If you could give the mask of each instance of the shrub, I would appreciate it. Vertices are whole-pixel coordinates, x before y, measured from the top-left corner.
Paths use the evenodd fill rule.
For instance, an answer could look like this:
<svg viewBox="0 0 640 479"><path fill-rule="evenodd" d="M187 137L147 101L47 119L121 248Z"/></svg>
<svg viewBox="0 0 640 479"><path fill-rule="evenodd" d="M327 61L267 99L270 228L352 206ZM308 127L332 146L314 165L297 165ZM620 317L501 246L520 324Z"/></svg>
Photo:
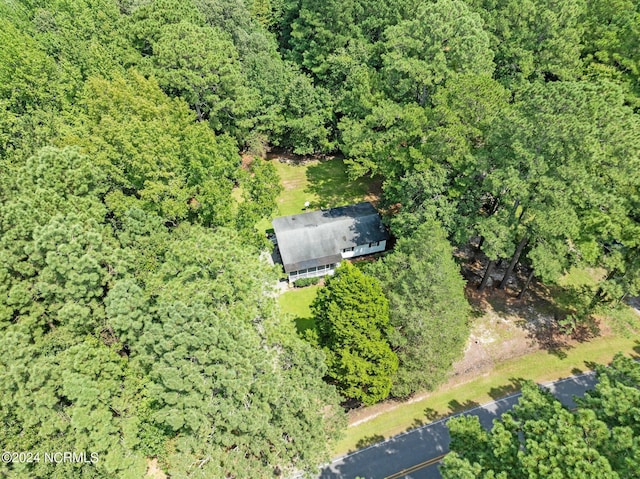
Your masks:
<svg viewBox="0 0 640 479"><path fill-rule="evenodd" d="M299 288L318 284L321 278L319 277L309 277L311 278L306 278L295 280L293 283L294 287L295 287Z"/></svg>

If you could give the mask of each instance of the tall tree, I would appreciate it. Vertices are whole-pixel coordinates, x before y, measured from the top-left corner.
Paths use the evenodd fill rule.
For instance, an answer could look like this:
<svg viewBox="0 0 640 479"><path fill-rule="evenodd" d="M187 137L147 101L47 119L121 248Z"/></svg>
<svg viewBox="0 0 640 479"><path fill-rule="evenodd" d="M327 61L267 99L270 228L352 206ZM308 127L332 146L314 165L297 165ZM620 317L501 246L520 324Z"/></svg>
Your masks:
<svg viewBox="0 0 640 479"><path fill-rule="evenodd" d="M248 128L243 122L250 107L250 91L245 87L234 44L219 31L211 27L202 27L186 22L162 26L157 42L152 43L153 53L151 60L154 66L153 73L161 87L168 93L182 98L196 111L198 120L208 120L216 131L224 130L230 132L235 128Z"/></svg>
<svg viewBox="0 0 640 479"><path fill-rule="evenodd" d="M321 289L312 305L315 322L316 340L325 352L329 378L337 385L340 392L348 398L356 399L366 405L370 405L387 398L392 384L392 378L398 369L398 358L389 346L388 338L391 333L391 327L389 323L389 304L377 280L364 274L346 261L336 270L335 275L328 279L325 288Z"/></svg>
<svg viewBox="0 0 640 479"><path fill-rule="evenodd" d="M467 324L469 308L463 292L464 282L452 255L452 249L446 238L446 233L436 220L424 222L411 236L399 240L393 252L371 266L370 272L381 281L383 290L390 301L390 322L393 327L389 340L399 359L399 368L393 379L392 395L406 396L419 390L432 389L445 378L453 362L461 355L469 333Z"/></svg>
<svg viewBox="0 0 640 479"><path fill-rule="evenodd" d="M500 118L507 115L509 110L509 92L487 75L464 74L451 76L444 85L437 88L432 98L433 108L427 114L422 127L423 132L410 143L420 153L413 156L396 175L385 183L385 196L389 201L401 203L403 207L400 212L392 221L392 226L397 234L409 233L431 214L442 222L455 244L464 244L476 233L473 226L480 216L491 216L497 212L496 200L482 187L482 181L490 167L489 160L484 153L488 138ZM489 229L488 237L499 235L499 229Z"/></svg>
<svg viewBox="0 0 640 479"><path fill-rule="evenodd" d="M594 78L606 78L622 84L628 92L626 96L627 101L637 108L639 103L640 91L640 55L635 47L640 41L640 13L638 3L628 0L596 0L587 2L587 9L584 19L585 25L583 39L584 48L582 54L584 58L587 76Z"/></svg>
<svg viewBox="0 0 640 479"><path fill-rule="evenodd" d="M73 450L98 453L98 464L49 464L45 462L1 466L0 473L14 477L142 477L148 456L158 456L161 467L173 475L189 475L195 470L205 476L267 477L277 470L287 474L293 469L311 471L328 456L327 443L338 434L343 421L335 388L321 381L326 367L322 356L279 322L271 288L278 275L233 231L220 228L215 231L185 223L175 228L166 228L165 220L132 208L115 219L104 206L104 173L95 162L71 147L61 150L50 148L29 159L12 179L0 182L3 200L0 228L0 291L1 375L0 440L12 450L55 451Z"/></svg>
<svg viewBox="0 0 640 479"><path fill-rule="evenodd" d="M517 104L517 112L488 139L488 152L495 167L484 177L484 184L490 187L493 196L499 198L514 239L514 246L526 236L530 238L531 246L528 255L538 275L548 281L556 280L570 263L605 264L606 244L615 241L633 246L634 241L623 240L624 231L633 224L633 203L628 193L639 183L637 146L640 142L636 116L624 105L621 89L609 83L597 84L563 82L531 86Z"/></svg>
<svg viewBox="0 0 640 479"><path fill-rule="evenodd" d="M144 474L145 457L134 451L138 432L134 397L139 393L139 385L129 381L126 361L110 345L100 341L105 319L103 297L117 271L126 268L123 255L118 255L118 244L104 221L106 210L100 200L104 193L102 173L91 160L74 149L45 148L14 171L7 190L2 191L3 199L0 230L1 281L0 292L0 331L2 335L2 400L1 415L3 444L14 450L61 451L66 447L79 451L94 451L102 461L98 464L48 464L44 461L18 465L3 465L3 473L18 477L66 477L81 474L90 477L109 477L126 474Z"/></svg>
<svg viewBox="0 0 640 479"><path fill-rule="evenodd" d="M56 61L60 73L72 95L78 94L82 88L82 82L91 75L98 75L109 77L113 74L123 74L127 65L140 61L140 57L127 39L126 29L122 28L122 17L119 3L112 0L102 0L67 2L63 0L45 0L31 6L30 15L36 38L50 57Z"/></svg>
<svg viewBox="0 0 640 479"><path fill-rule="evenodd" d="M284 328L276 318L273 298L267 294L276 277L276 272L254 255L235 232L221 228L211 235L205 229L184 224L174 230L168 238L162 232L154 252L160 258L135 278L124 277L114 285L105 301L108 323L130 353L132 365L148 379L149 424L162 434L163 448L159 452L170 474L185 475L195 462L198 472L206 476L267 477L276 469L286 471L296 468L311 470L327 456L326 442L335 436L342 422L334 388L320 381L325 368L322 356Z"/></svg>
<svg viewBox="0 0 640 479"><path fill-rule="evenodd" d="M111 81L100 78L92 78L87 82L82 99L79 103L76 123L62 141L67 144L78 145L94 157L97 163L107 174L111 190L106 200L111 210L120 215L132 206L155 212L166 220L174 223L191 218L209 226L233 223L234 201L231 194L238 172L240 161L234 142L226 135L216 136L206 124L194 123L192 114L183 101L168 98L153 80L148 80L132 70L127 77L120 77Z"/></svg>
<svg viewBox="0 0 640 479"><path fill-rule="evenodd" d="M521 399L513 411L502 415L488 432L481 427L477 417L462 416L447 422L451 435L451 452L445 459L441 472L445 479L476 477L482 478L515 477L591 477L630 478L636 476L640 457L640 442L637 417L634 412L640 404L638 394L638 376L640 368L636 362L619 354L614 360L610 368L598 367L599 384L595 392L588 392L583 400L578 400L578 408L574 413L563 407L550 393L529 382L524 384Z"/></svg>
<svg viewBox="0 0 640 479"><path fill-rule="evenodd" d="M582 19L587 3L583 0L528 0L524 1L504 0L470 0L484 19L488 30L492 35L491 47L495 52L496 78L507 84L517 84L525 80L565 81L578 79L582 65L580 57L583 28Z"/></svg>
<svg viewBox="0 0 640 479"><path fill-rule="evenodd" d="M489 37L483 28L483 22L479 15L471 11L462 0L439 0L435 2L425 2L420 5L415 15L385 30L385 48L383 73L386 77L387 92L391 97L403 102L414 101L422 105L429 104L434 87L445 82L447 78L456 73L491 74L494 68L492 52L489 45Z"/></svg>
<svg viewBox="0 0 640 479"><path fill-rule="evenodd" d="M279 177L273 163L264 161L260 159L256 159L250 164L243 183L243 202L239 205L239 209L236 224L239 230L251 231L260 219L270 217L275 210L276 200L282 189Z"/></svg>
<svg viewBox="0 0 640 479"><path fill-rule="evenodd" d="M0 57L0 160L15 155L23 160L50 142L57 132L60 123L57 113L67 105L66 85L53 59L48 56L42 46L33 37L32 31L19 28L9 19L16 14L10 10L0 20L0 42L3 46Z"/></svg>
<svg viewBox="0 0 640 479"><path fill-rule="evenodd" d="M0 247L3 257L3 279L0 291L2 295L0 321L5 327L20 317L24 318L30 332L37 335L47 331L58 323L58 314L74 322L84 331L91 330L100 314L100 305L96 302L106 278L102 267L113 245L108 229L101 227L106 211L98 197L104 190L102 184L103 175L87 158L71 148L62 150L47 148L27 160L23 166L12 172L12 177L0 188L4 201L0 208ZM79 310L73 310L78 303L83 304Z"/></svg>
<svg viewBox="0 0 640 479"><path fill-rule="evenodd" d="M293 60L315 74L321 80L329 74L335 57L344 51L350 44L366 50L379 41L386 27L392 25L409 16L415 7L415 0L392 1L386 0L372 3L365 0L332 1L319 3L311 0L303 0L297 3L291 2L291 7L286 16L287 24L283 25L283 42L290 49Z"/></svg>

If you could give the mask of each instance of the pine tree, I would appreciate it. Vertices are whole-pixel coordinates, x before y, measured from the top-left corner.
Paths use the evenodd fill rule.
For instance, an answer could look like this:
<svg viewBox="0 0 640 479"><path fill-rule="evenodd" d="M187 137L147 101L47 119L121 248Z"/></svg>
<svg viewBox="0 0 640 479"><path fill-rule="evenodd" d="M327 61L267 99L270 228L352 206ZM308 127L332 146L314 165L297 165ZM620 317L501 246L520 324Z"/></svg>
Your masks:
<svg viewBox="0 0 640 479"><path fill-rule="evenodd" d="M441 471L445 479L476 477L482 478L517 477L588 477L635 478L640 462L640 430L637 413L640 402L638 391L639 364L619 353L609 367L597 366L598 382L595 391L587 392L584 398L577 400L578 408L573 412L564 407L548 392L529 382L524 384L520 401L513 411L505 414L495 421L491 431L483 430L477 418L461 416L448 422L451 435L451 452L445 459Z"/></svg>
<svg viewBox="0 0 640 479"><path fill-rule="evenodd" d="M469 333L467 322L470 309L464 295L464 282L452 255L452 249L446 238L444 230L435 220L422 224L410 237L400 239L396 245L395 250L370 268L370 272L381 281L383 290L390 301L390 322L393 327L389 340L399 359L399 368L393 379L392 393L397 396L405 396L422 389L432 389L445 378L455 360L461 355Z"/></svg>
<svg viewBox="0 0 640 479"><path fill-rule="evenodd" d="M326 287L320 290L312 306L318 343L325 353L328 369L328 377L334 382L345 397L355 399L367 405L373 404L387 397L391 388L392 378L398 368L398 358L389 346L388 339L391 332L388 301L383 293L379 282L348 263L344 263L336 271L334 276L327 280Z"/></svg>

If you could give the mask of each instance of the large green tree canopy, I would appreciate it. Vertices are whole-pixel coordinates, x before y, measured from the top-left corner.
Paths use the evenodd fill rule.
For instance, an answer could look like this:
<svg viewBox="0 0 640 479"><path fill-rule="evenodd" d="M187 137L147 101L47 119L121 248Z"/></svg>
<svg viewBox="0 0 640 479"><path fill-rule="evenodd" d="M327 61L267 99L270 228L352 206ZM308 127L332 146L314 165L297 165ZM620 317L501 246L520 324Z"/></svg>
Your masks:
<svg viewBox="0 0 640 479"><path fill-rule="evenodd" d="M196 474L202 477L267 477L275 470L312 469L327 456L326 444L342 426L334 388L321 381L325 368L322 355L297 338L290 325L280 322L270 289L278 275L231 229L212 230L186 222L168 230L162 218L134 207L107 221L108 209L103 203L105 173L75 148L47 148L28 160L15 174L15 184L2 184L1 249L0 329L2 333L2 441L11 450L69 450L97 452L101 459L95 466L67 464L61 467L43 462L15 466L3 465L3 471L19 477L140 477L146 468L146 457L156 456L171 475L186 475L197 462Z"/></svg>
<svg viewBox="0 0 640 479"><path fill-rule="evenodd" d="M280 95L273 99L245 85L242 74L259 67L233 53L244 36L221 29L206 16L213 15L205 2L158 2L150 11L140 3L105 2L2 2L0 88L0 295L1 367L0 440L8 451L90 451L99 455L97 464L3 464L0 474L16 477L143 477L152 457L172 477L261 477L312 469L328 458L328 445L344 425L335 388L322 380L326 370L323 354L299 339L289 322L281 322L271 289L279 275L258 256L255 223L271 214L279 188L272 164L257 161L242 170L238 142L251 127L283 142L294 136L312 152L328 142L316 128L326 125L326 113L312 112L313 121L302 120L311 101L325 108L322 97L294 65L284 63L275 49L275 40L258 27L257 35L283 75L271 89ZM287 93L291 106L253 122L247 109L267 111L283 97L282 83L306 87L308 96ZM167 46L175 41L205 50L200 63L176 55ZM260 50L259 42L244 42L242 52ZM214 121L197 121L201 100L206 112L200 117Z"/></svg>
<svg viewBox="0 0 640 479"><path fill-rule="evenodd" d="M640 463L639 423L637 414L640 403L640 367L636 361L618 354L610 367L598 366L597 371L599 382L594 391L587 392L583 399L578 399L577 411L570 411L563 406L548 392L531 383L525 383L522 397L513 411L502 415L488 432L481 427L476 417L461 416L448 422L451 435L451 452L445 459L441 470L444 478L502 478L513 477L526 478L549 477L553 478L584 477L632 478L636 476Z"/></svg>
<svg viewBox="0 0 640 479"><path fill-rule="evenodd" d="M343 395L368 405L373 404L387 397L392 386L392 378L398 367L398 358L389 346L388 338L391 333L389 318L389 304L377 279L366 275L346 261L327 282L326 287L320 290L312 306L315 322L315 339L320 347L325 351L329 377L335 382Z"/></svg>
<svg viewBox="0 0 640 479"><path fill-rule="evenodd" d="M390 322L394 330L388 338L399 359L399 368L393 379L392 395L405 396L420 390L432 389L445 378L452 364L461 354L468 336L468 306L463 292L464 284L452 255L452 249L447 240L443 228L435 221L427 221L410 236L399 240L394 252L372 266L369 271L381 281L383 290L390 301Z"/></svg>
<svg viewBox="0 0 640 479"><path fill-rule="evenodd" d="M206 125L194 123L192 115L184 103L166 96L154 81L148 80L132 70L128 76L110 80L94 77L87 80L84 93L77 103L78 111L72 127L62 141L67 144L80 145L107 173L111 190L106 201L116 213L134 206L154 212L168 221L175 222L190 218L209 226L231 224L234 209L231 192L238 174L240 160L233 141L227 136L217 137Z"/></svg>
<svg viewBox="0 0 640 479"><path fill-rule="evenodd" d="M385 48L383 74L388 77L390 96L404 101L413 100L424 106L434 86L445 82L448 77L455 73L491 74L493 70L493 53L489 47L489 36L483 29L483 23L479 15L471 11L462 0L439 0L435 3L424 2L411 18L385 30Z"/></svg>
<svg viewBox="0 0 640 479"><path fill-rule="evenodd" d="M569 263L607 266L608 246L613 241L632 249L636 242L625 233L634 230L633 203L628 191L636 191L640 185L638 177L640 130L637 117L624 103L621 89L610 83L559 82L533 85L517 97L516 109L487 141L484 185L491 196L501 203L495 213L503 213L511 232L518 239L525 235L531 239L530 259L543 280L556 280ZM485 222L494 220L493 216L480 217L479 227ZM518 208L518 220L512 216L514 203Z"/></svg>
<svg viewBox="0 0 640 479"><path fill-rule="evenodd" d="M475 239L489 267L511 257L503 286L520 258L539 279L552 284L570 267L595 267L604 272L587 302L618 301L640 293L640 246L639 3L631 0L383 0L314 1L310 0L0 0L0 438L5 449L91 450L103 458L97 465L4 465L0 473L20 477L142 477L151 457L173 477L262 477L312 469L328 455L328 443L342 425L337 393L366 404L437 385L465 342L467 311L450 246L467 246ZM345 265L318 296L316 344L305 343L280 316L270 288L279 275L258 258L267 238L255 228L273 214L281 185L272 163L259 160L274 146L302 154L343 154L351 178L370 175L382 184L380 203L398 240L396 251L370 269L374 277ZM566 435L584 423L605 435L604 422L619 451L636 440L604 416L571 418L556 410L549 418L567 420ZM594 456L594 471L624 475L624 467L602 448L579 450Z"/></svg>

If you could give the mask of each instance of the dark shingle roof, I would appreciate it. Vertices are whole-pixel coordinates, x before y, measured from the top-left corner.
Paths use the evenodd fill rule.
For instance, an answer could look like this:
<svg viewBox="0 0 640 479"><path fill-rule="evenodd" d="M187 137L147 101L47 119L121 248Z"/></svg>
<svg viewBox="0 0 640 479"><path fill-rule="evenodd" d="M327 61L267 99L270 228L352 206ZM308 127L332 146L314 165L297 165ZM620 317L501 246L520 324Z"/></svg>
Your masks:
<svg viewBox="0 0 640 479"><path fill-rule="evenodd" d="M383 225L377 211L371 203L364 202L358 204L335 208L276 218L272 222L277 239L284 266L285 272L297 271L311 267L335 263L341 260L340 253L343 249L388 239L389 235Z"/></svg>

